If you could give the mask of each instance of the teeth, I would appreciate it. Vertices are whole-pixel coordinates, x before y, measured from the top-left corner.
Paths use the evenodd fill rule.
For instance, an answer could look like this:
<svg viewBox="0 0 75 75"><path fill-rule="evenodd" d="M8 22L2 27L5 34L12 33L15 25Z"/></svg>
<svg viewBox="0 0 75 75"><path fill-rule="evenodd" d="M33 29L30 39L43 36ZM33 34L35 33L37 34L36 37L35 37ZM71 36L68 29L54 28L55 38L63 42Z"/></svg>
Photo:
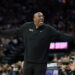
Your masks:
<svg viewBox="0 0 75 75"><path fill-rule="evenodd" d="M39 22L42 23L44 22Z"/></svg>
<svg viewBox="0 0 75 75"><path fill-rule="evenodd" d="M39 22L42 23L44 22Z"/></svg>

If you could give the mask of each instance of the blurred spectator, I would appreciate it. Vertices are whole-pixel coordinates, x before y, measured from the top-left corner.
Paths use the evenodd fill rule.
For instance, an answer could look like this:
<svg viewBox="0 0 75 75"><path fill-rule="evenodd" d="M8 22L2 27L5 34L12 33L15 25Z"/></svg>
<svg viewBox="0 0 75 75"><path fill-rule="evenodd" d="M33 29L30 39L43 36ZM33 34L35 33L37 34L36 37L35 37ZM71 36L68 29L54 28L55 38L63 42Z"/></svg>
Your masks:
<svg viewBox="0 0 75 75"><path fill-rule="evenodd" d="M56 54L54 54L54 57L53 62L57 62L58 60L58 58Z"/></svg>

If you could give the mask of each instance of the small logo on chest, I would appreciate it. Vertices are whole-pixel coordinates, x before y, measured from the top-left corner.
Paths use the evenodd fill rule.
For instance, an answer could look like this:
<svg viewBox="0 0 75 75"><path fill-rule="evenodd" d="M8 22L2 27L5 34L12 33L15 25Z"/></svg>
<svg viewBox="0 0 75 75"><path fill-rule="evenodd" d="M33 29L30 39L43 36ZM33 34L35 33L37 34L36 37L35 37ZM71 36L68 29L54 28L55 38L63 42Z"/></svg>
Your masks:
<svg viewBox="0 0 75 75"><path fill-rule="evenodd" d="M42 32L44 31L39 31Z"/></svg>
<svg viewBox="0 0 75 75"><path fill-rule="evenodd" d="M33 29L29 29L30 33L31 32L35 31Z"/></svg>

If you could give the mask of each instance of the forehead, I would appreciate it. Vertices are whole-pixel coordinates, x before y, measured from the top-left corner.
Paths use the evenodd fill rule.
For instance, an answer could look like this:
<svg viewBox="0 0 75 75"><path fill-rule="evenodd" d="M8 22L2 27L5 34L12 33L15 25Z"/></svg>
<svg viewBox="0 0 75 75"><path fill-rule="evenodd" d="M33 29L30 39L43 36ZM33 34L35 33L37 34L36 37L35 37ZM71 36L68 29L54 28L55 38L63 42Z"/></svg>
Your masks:
<svg viewBox="0 0 75 75"><path fill-rule="evenodd" d="M40 16L43 16L43 13L39 12L37 13L36 14L35 12L34 17Z"/></svg>

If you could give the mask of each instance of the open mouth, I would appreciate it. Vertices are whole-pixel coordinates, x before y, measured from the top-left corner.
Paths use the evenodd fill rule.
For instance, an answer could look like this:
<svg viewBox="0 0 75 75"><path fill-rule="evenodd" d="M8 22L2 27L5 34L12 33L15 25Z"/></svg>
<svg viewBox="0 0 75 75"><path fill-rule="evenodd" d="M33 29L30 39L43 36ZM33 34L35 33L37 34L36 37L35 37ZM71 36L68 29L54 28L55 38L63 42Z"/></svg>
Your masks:
<svg viewBox="0 0 75 75"><path fill-rule="evenodd" d="M44 24L42 23L44 22L39 22L40 25Z"/></svg>
<svg viewBox="0 0 75 75"><path fill-rule="evenodd" d="M39 22L42 23L43 23L43 21Z"/></svg>

